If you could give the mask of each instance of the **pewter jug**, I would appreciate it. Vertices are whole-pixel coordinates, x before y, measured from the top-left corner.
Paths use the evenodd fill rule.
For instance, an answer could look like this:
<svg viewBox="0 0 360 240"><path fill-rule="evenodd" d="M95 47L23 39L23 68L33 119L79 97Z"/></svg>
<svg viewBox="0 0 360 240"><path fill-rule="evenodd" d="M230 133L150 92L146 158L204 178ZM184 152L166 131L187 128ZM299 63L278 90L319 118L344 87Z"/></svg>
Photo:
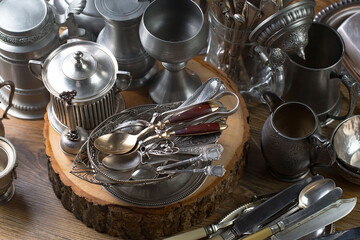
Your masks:
<svg viewBox="0 0 360 240"><path fill-rule="evenodd" d="M73 25L73 15L80 13L85 5L85 0L77 0L69 8L65 14L58 14L54 12L50 4L43 0L27 0L20 3L16 0L2 0L0 3L0 82L10 81L14 82L16 89L13 101L13 106L9 111L9 115L24 119L36 119L43 118L49 100L49 96L43 84L34 77L29 71L27 66L30 59L42 60L60 44L59 35L59 29L60 25L65 25L70 29ZM1 109L5 109L8 103L7 99L10 94L10 88L7 87L0 90Z"/></svg>
<svg viewBox="0 0 360 240"><path fill-rule="evenodd" d="M284 102L274 94L270 92L264 92L263 98L270 108L271 113L264 123L261 133L261 149L267 165L272 175L282 181L296 181L306 177L310 170L315 173L313 168L323 166L331 166L335 160L335 153L331 142L322 136L320 125L318 118L314 111L309 107L303 103L299 102ZM320 163L316 161L321 148L326 149L330 155L328 163Z"/></svg>
<svg viewBox="0 0 360 240"><path fill-rule="evenodd" d="M132 83L129 89L137 89L142 87L149 81L151 77L157 73L158 69L154 58L151 57L144 49L140 41L139 34L139 26L141 18L145 9L149 5L149 1L144 1L124 0L120 1L116 0L95 0L95 7L105 20L105 26L100 33L97 39L97 43L101 44L110 50L114 55L118 63L120 69L130 72L133 78Z"/></svg>
<svg viewBox="0 0 360 240"><path fill-rule="evenodd" d="M322 125L326 125L333 121L333 119L339 120L347 118L352 115L358 98L357 93L358 83L351 75L346 72L341 72L342 63L342 59L344 55L344 43L337 31L326 25L321 23L313 22L308 33L309 40L305 50L306 59L300 59L297 55L291 54L287 56L284 66L285 89L282 97L287 101L299 101L311 107L317 115ZM342 101L340 91L340 82L347 88L350 102L346 114L340 116Z"/></svg>

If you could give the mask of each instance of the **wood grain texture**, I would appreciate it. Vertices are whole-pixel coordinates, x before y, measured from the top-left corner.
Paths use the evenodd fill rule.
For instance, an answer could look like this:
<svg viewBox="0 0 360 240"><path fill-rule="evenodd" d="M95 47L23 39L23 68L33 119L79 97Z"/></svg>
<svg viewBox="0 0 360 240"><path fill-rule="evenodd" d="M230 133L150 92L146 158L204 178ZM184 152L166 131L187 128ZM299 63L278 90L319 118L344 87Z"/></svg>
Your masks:
<svg viewBox="0 0 360 240"><path fill-rule="evenodd" d="M66 209L74 213L77 218L100 232L106 232L111 235L120 236L126 239L155 239L160 237L172 235L180 231L188 229L192 226L201 222L213 213L230 194L241 176L245 163L245 159L248 148L249 133L248 114L244 100L240 97L240 109L233 115L228 117L227 123L230 129L223 132L219 140L224 148L224 152L217 164L223 164L228 171L223 178L208 177L198 190L183 200L165 207L151 208L138 207L115 198L98 185L91 184L76 177L69 173L72 165L71 157L63 153L59 147L60 135L53 130L45 115L45 123L44 132L46 148L46 153L49 157L49 178L56 194ZM236 90L235 85L211 65L198 58L188 63L188 68L198 73L203 82L211 77L218 77L223 80L229 90ZM234 98L223 97L220 102L230 109L237 104ZM144 104L136 98L130 102L137 105ZM233 141L234 135L238 136L237 141ZM123 92L124 98L127 99L127 93Z"/></svg>
<svg viewBox="0 0 360 240"><path fill-rule="evenodd" d="M10 119L3 121L6 131L6 136L15 146L19 163L17 171L18 177L15 181L16 193L13 199L7 204L0 207L0 240L7 240L19 239L26 240L50 240L77 239L81 240L108 239L119 239L98 232L92 228L87 227L70 212L64 208L61 202L55 195L48 177L47 165L48 163L43 142L43 134L44 120L29 121L16 119L10 116ZM247 105L249 112L251 137L247 165L237 187L216 211L208 218L192 227L193 229L217 222L232 210L250 200L255 195L261 195L281 190L290 184L275 180L266 169L259 146L261 128L268 114L268 108L261 104L252 103ZM360 186L347 182L333 168L323 169L319 172L326 177L332 178L344 191L343 198L358 197L360 200ZM360 226L360 205L359 202L351 213L336 223L336 230L342 230ZM328 138L339 121L335 122L324 128L323 132ZM316 12L336 1L317 1ZM360 114L360 103L358 103L354 114ZM126 98L130 99L137 96L129 92ZM144 102L146 98L145 91L140 97ZM347 95L343 89L343 96L346 104ZM321 158L326 159L326 153ZM132 107L131 103L125 107Z"/></svg>

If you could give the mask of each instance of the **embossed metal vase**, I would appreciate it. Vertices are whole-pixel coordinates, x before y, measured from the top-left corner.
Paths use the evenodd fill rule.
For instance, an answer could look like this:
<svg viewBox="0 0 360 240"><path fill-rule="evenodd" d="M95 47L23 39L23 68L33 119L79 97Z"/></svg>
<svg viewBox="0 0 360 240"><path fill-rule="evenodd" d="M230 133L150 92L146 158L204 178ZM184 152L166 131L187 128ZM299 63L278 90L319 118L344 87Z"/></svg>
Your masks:
<svg viewBox="0 0 360 240"><path fill-rule="evenodd" d="M263 126L261 134L261 146L263 155L267 166L274 177L280 180L290 182L299 180L305 177L314 167L327 166L331 166L335 160L335 152L329 140L321 136L320 132L321 130L318 118L314 111L305 104L298 102L284 102L273 93L267 92L263 94L263 98L268 105L271 111L270 115L267 119ZM329 154L329 163L321 163L317 162L318 153L321 148L326 149Z"/></svg>

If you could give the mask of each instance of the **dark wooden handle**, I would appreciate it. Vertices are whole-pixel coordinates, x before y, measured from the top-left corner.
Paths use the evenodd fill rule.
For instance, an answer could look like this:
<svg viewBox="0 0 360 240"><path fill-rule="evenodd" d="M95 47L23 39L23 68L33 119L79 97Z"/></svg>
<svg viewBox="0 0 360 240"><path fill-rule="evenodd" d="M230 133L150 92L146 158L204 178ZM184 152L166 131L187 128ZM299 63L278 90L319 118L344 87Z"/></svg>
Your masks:
<svg viewBox="0 0 360 240"><path fill-rule="evenodd" d="M183 112L182 113L171 116L168 120L170 124L178 123L184 121L192 120L210 113L217 111L219 107L217 104L207 102L205 103L200 104L193 108Z"/></svg>
<svg viewBox="0 0 360 240"><path fill-rule="evenodd" d="M204 123L202 124L196 125L183 128L184 129L175 130L174 133L177 136L182 136L197 135L208 134L218 132L226 129L227 127L227 125L223 123Z"/></svg>

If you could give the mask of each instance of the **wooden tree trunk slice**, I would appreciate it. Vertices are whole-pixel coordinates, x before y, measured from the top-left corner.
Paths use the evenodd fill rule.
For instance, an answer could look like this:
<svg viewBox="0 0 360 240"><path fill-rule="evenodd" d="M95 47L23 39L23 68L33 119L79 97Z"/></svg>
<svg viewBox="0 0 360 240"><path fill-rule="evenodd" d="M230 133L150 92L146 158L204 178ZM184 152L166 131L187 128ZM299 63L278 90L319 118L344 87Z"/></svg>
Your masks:
<svg viewBox="0 0 360 240"><path fill-rule="evenodd" d="M222 201L227 198L237 184L243 170L246 160L250 130L248 122L248 112L243 98L238 94L241 101L240 109L227 119L228 129L223 132L219 140L225 149L218 164L223 164L227 171L223 178L207 177L199 189L181 201L165 207L139 207L120 200L111 195L101 186L89 183L76 177L70 173L73 157L63 153L59 146L60 136L50 125L47 115L45 115L44 135L47 155L49 160L48 165L49 177L55 193L66 209L70 211L85 224L100 232L105 232L113 236L119 236L126 239L155 239L172 235L190 228L195 225L200 223L216 210ZM237 92L236 86L223 73L199 58L189 61L187 67L197 73L203 82L212 77L218 77L225 83L228 90ZM151 103L146 90L122 93L127 108L143 104ZM221 100L229 109L236 104L233 98L227 97Z"/></svg>

